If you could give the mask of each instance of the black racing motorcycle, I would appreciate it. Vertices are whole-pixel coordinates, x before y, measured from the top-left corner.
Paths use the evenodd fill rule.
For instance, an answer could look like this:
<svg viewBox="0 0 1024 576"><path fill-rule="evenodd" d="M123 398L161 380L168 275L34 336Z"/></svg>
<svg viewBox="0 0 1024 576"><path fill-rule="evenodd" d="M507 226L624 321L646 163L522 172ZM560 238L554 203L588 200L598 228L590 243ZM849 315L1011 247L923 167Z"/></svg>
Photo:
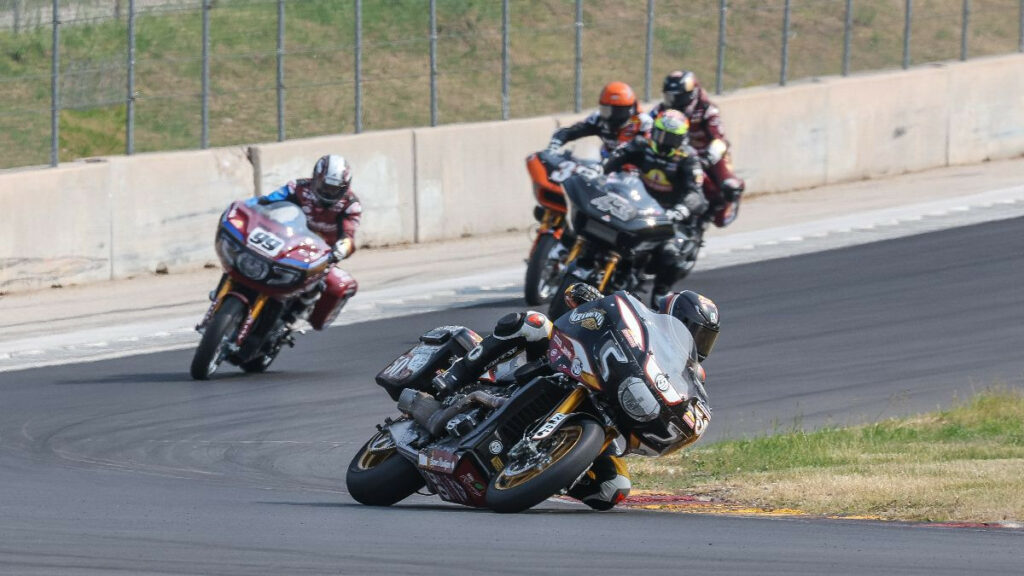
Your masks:
<svg viewBox="0 0 1024 576"><path fill-rule="evenodd" d="M718 331L698 335L701 351L685 325L673 316L654 313L626 291L617 293L582 305L555 321L546 350L525 351L516 357L499 362L482 380L440 400L432 394L431 378L474 348L480 337L465 327L449 326L434 329L421 336L419 344L392 362L375 379L397 402L401 416L386 419L350 462L346 479L350 496L366 505L386 506L399 502L425 486L446 501L503 512L520 512L571 488L614 441L617 453L665 455L699 439L711 418L699 358L712 347ZM541 327L547 321L542 314L530 313L525 320ZM717 310L709 300L703 304L707 317L717 319Z"/></svg>
<svg viewBox="0 0 1024 576"><path fill-rule="evenodd" d="M595 287L604 295L618 290L639 292L653 276L650 270L656 248L674 237L683 215L663 208L646 190L641 180L630 172L606 175L575 173L563 182L569 207L568 224L576 236L575 244L568 254L565 274L549 308L549 317L556 318L565 313L568 308L561 296L569 285L583 281ZM692 235L693 241L699 247L700 238Z"/></svg>

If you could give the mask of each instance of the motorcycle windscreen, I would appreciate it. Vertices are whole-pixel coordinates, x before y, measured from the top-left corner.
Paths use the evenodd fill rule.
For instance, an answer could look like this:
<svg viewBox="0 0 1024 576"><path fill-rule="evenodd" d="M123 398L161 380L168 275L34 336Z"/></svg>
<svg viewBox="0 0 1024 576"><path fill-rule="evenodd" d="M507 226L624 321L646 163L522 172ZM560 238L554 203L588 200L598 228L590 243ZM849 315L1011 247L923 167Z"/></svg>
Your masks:
<svg viewBox="0 0 1024 576"><path fill-rule="evenodd" d="M331 249L320 236L308 228L306 215L300 207L290 202L275 202L265 206L254 203L247 203L247 207L259 216L258 220L249 232L249 245L261 249L270 256L276 257L284 263L303 269L313 266L319 266L329 253ZM279 244L281 248L271 251L266 250L273 243Z"/></svg>
<svg viewBox="0 0 1024 576"><path fill-rule="evenodd" d="M703 387L696 385L692 370L695 346L692 336L684 324L674 316L654 313L641 304L634 307L646 328L648 340L647 347L649 355L644 367L647 374L668 404L677 404L695 398L708 402Z"/></svg>

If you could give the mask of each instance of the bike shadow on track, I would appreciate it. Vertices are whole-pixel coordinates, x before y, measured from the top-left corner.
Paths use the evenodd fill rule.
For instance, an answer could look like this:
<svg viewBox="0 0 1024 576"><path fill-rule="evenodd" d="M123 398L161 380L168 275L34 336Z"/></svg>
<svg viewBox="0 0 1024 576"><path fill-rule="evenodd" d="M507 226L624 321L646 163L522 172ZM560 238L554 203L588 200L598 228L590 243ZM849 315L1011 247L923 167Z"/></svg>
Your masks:
<svg viewBox="0 0 1024 576"><path fill-rule="evenodd" d="M498 514L490 510L482 508L474 508L452 504L401 504L389 507L378 507L368 506L354 502L321 502L261 501L256 504L279 506L287 506L319 508L357 509L372 510L384 513L397 513L405 511L486 514ZM565 507L551 508L533 508L517 514L554 514L558 515L571 514L592 514L594 511L582 505L578 506L566 503Z"/></svg>

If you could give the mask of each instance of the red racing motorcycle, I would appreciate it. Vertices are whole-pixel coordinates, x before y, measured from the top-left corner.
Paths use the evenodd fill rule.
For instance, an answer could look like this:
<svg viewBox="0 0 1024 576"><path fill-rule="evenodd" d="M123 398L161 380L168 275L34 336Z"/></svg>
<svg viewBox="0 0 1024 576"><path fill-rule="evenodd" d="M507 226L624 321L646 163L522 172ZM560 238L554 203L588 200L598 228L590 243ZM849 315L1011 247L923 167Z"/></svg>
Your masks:
<svg viewBox="0 0 1024 576"><path fill-rule="evenodd" d="M197 380L207 380L225 360L240 367L246 372L263 372L270 366L284 345L293 345L292 324L312 305L308 322L318 329L329 324L340 310L339 299L318 289L331 272L331 248L323 239L308 229L305 215L299 207L287 202L277 202L264 206L251 200L233 202L221 217L215 241L216 251L224 271L218 286L211 294L212 303L197 329L202 335L191 364L190 375Z"/></svg>

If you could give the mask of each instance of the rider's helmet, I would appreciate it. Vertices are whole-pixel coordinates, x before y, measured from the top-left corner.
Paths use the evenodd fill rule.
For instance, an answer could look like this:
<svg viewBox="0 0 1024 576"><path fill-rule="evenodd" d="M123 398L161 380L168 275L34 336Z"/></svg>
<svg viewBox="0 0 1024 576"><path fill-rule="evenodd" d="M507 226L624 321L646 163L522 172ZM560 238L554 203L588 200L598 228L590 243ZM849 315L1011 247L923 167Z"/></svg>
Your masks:
<svg viewBox="0 0 1024 576"><path fill-rule="evenodd" d="M677 110L684 111L699 97L700 85L694 73L690 71L675 71L666 76L663 85L663 102L665 107Z"/></svg>
<svg viewBox="0 0 1024 576"><path fill-rule="evenodd" d="M637 113L637 100L633 90L627 83L615 81L606 85L602 90L599 100L599 114L603 122L612 130L618 130L633 116Z"/></svg>
<svg viewBox="0 0 1024 576"><path fill-rule="evenodd" d="M654 122L650 140L650 145L654 152L662 156L669 156L681 149L688 140L689 121L683 113L676 110L668 110L657 117Z"/></svg>
<svg viewBox="0 0 1024 576"><path fill-rule="evenodd" d="M596 288L584 282L576 282L567 287L564 292L563 297L566 304L569 309L574 309L583 304L603 298L603 294Z"/></svg>
<svg viewBox="0 0 1024 576"><path fill-rule="evenodd" d="M661 302L659 311L664 314L669 314L680 320L687 327L694 339L698 356L698 361L702 362L710 354L719 335L720 319L718 308L713 301L695 292L689 290L685 290L680 292L667 295Z"/></svg>
<svg viewBox="0 0 1024 576"><path fill-rule="evenodd" d="M331 154L320 157L313 170L310 188L320 204L327 206L334 204L342 199L349 189L351 181L351 169L346 159L339 155Z"/></svg>

